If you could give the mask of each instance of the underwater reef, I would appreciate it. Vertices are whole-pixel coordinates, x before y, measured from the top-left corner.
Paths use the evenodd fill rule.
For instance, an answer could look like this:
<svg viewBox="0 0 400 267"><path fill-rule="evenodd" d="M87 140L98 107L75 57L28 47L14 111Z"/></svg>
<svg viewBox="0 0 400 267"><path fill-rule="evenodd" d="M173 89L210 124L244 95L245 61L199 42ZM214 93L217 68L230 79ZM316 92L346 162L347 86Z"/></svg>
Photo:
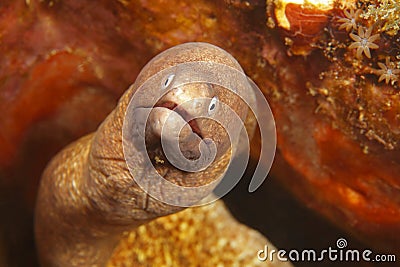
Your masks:
<svg viewBox="0 0 400 267"><path fill-rule="evenodd" d="M2 116L0 123L0 207L4 218L0 223L0 257L6 260L18 258L19 252L10 251L17 247L26 251L27 259L34 261L35 253L32 243L32 214L41 173L52 157L66 145L84 135L94 131L116 104L123 92L134 82L139 71L153 56L172 46L191 41L207 42L219 46L232 54L263 92L270 104L275 117L278 138L276 159L272 169L272 176L288 190L307 208L322 216L366 246L388 253L397 253L400 246L400 91L399 2L386 0L346 1L321 1L247 0L148 1L110 0L33 0L19 1L5 0L0 2L0 104ZM252 145L252 159L258 158L259 136L255 135ZM136 234L132 233L122 245L129 248L129 239L134 240ZM116 249L122 259L126 254ZM269 187L268 179L263 186Z"/></svg>

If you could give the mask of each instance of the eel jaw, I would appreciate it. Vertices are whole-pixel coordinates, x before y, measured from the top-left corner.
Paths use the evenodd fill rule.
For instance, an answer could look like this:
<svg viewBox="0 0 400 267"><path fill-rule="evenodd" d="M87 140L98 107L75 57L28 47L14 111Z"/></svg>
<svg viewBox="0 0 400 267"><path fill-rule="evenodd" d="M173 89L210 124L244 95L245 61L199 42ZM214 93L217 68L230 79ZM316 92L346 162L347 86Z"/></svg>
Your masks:
<svg viewBox="0 0 400 267"><path fill-rule="evenodd" d="M193 132L194 133L198 135L202 140L204 138L203 137L199 126L195 119L192 118L192 115L183 108L174 102L172 101L158 101L154 107L160 107L167 108L175 112L181 116L188 124L191 128Z"/></svg>

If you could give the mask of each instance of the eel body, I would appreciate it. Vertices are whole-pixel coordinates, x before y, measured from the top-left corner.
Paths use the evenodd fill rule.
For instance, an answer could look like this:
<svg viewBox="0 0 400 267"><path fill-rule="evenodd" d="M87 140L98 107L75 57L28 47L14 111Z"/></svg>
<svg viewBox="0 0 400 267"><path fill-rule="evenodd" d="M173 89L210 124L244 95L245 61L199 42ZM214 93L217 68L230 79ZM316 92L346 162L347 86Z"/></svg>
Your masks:
<svg viewBox="0 0 400 267"><path fill-rule="evenodd" d="M43 173L35 210L35 237L40 261L43 266L105 266L124 231L131 230L156 218L177 212L188 206L194 205L211 193L224 174L237 145L237 137L231 137L225 127L241 128L232 122L245 122L248 111L247 104L233 91L227 90L220 85L235 82L224 71L214 70L214 66L224 66L235 73L244 73L235 59L222 49L206 43L187 43L167 50L155 57L144 67L134 83L124 94L115 108L94 133L77 140L55 156ZM164 187L164 183L177 187L195 189L195 191L177 191ZM197 170L186 170L187 162L200 162ZM177 145L180 158L172 158L176 153L165 154L163 147L175 151ZM198 62L202 63L203 74L192 67ZM215 116L219 112L221 116L219 123L206 116ZM190 80L193 73L200 73L194 83ZM208 83L203 78L214 76L214 83ZM175 160L179 165L180 159L184 160L179 168L170 163ZM200 160L206 153L211 153L211 159ZM183 64L188 64L191 74L187 75L187 67ZM180 79L180 84L173 83Z"/></svg>

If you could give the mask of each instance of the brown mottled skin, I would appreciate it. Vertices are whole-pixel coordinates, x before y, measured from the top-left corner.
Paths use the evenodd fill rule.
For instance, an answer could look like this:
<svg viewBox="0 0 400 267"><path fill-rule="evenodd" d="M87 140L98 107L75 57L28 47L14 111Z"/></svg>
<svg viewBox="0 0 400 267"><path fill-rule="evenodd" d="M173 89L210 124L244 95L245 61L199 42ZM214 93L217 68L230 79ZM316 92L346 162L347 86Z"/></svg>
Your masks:
<svg viewBox="0 0 400 267"><path fill-rule="evenodd" d="M221 49L205 43L189 43L171 49L159 55L146 65L131 88L123 95L114 111L105 119L96 132L82 138L70 145L56 156L48 166L43 175L37 201L35 221L35 232L39 256L43 266L104 266L111 254L122 232L136 227L158 217L177 212L183 208L162 203L146 194L134 181L125 161L122 144L122 127L127 106L135 90L154 74L170 66L193 61L209 61L226 64L241 71L240 65L231 56ZM231 150L225 147L223 152L205 171L194 173L183 172L165 163L155 164L158 170L167 180L180 185L193 187L210 183L220 177L229 161ZM247 107L234 95L223 90L217 89L213 92L218 95L219 99L233 108L243 120L247 113ZM225 132L215 126L215 122L204 120L198 123L201 133L205 137L212 135L214 139L226 142ZM187 93L192 98L202 93L204 89L202 84L191 85ZM134 171L139 175L146 175L146 170L140 169L142 158L141 153L137 153L138 169ZM213 188L208 187L206 192L199 193L198 200L208 195ZM159 147L148 153L162 157ZM155 112L163 113L170 110L166 108L158 108Z"/></svg>

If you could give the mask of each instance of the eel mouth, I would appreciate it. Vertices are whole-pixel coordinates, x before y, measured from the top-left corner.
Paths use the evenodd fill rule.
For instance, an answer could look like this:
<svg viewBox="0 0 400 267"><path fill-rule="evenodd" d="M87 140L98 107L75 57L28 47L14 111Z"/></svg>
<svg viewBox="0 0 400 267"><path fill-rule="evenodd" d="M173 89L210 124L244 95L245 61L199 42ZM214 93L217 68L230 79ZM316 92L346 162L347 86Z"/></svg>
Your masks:
<svg viewBox="0 0 400 267"><path fill-rule="evenodd" d="M174 102L172 101L161 101L163 102L159 102L153 107L160 107L167 108L174 111L175 112L181 116L189 125L194 133L196 133L202 140L203 138L203 137L199 126L195 119L194 120L189 112L188 112L183 108Z"/></svg>

